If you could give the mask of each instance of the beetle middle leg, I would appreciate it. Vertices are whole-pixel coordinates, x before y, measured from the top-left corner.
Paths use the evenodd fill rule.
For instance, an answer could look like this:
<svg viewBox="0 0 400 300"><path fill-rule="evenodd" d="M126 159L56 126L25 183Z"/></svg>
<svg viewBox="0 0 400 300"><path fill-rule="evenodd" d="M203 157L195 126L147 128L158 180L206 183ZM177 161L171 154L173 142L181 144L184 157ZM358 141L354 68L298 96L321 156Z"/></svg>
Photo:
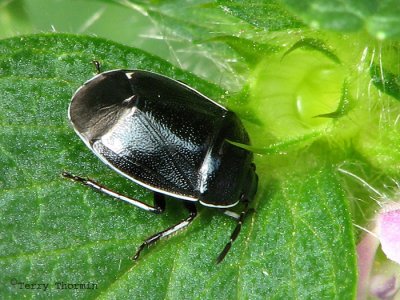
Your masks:
<svg viewBox="0 0 400 300"><path fill-rule="evenodd" d="M164 195L158 193L154 193L154 206L149 205L136 199L129 197L123 195L113 191L110 189L88 178L85 178L78 176L72 174L64 171L62 174L63 177L70 179L74 181L90 187L97 191L113 197L119 200L121 200L140 208L144 210L158 214L163 212L165 208L165 204Z"/></svg>
<svg viewBox="0 0 400 300"><path fill-rule="evenodd" d="M166 237L174 233L178 230L186 227L193 221L197 214L196 204L189 202L184 202L184 204L188 210L189 212L189 216L178 223L162 231L151 236L144 241L139 247L132 259L135 260L139 259L140 254L145 247L151 245L159 240L164 237Z"/></svg>
<svg viewBox="0 0 400 300"><path fill-rule="evenodd" d="M246 200L242 200L244 203L244 207L239 216L237 219L237 224L235 228L230 237L229 241L224 248L217 258L217 264L218 264L224 259L226 255L229 251L234 241L235 241L239 234L244 220L249 211L249 201L245 199Z"/></svg>

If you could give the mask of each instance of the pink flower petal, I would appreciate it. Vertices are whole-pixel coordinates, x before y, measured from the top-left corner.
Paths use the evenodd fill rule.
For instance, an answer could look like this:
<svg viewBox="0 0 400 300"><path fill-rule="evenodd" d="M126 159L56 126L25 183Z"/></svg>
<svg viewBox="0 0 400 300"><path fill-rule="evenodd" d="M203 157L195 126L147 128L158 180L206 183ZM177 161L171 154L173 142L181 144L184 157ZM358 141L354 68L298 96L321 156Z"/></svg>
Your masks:
<svg viewBox="0 0 400 300"><path fill-rule="evenodd" d="M377 233L381 243L382 249L388 258L400 264L400 203L396 203L386 207L385 210L380 213L377 220Z"/></svg>

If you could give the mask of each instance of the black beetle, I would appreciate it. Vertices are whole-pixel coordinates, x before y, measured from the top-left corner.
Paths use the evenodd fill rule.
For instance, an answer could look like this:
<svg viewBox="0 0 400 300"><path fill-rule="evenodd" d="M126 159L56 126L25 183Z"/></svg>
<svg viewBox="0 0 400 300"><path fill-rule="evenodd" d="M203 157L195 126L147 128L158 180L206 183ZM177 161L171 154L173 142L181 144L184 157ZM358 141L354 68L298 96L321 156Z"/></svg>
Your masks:
<svg viewBox="0 0 400 300"><path fill-rule="evenodd" d="M197 214L196 201L207 207L225 209L235 206L241 201L244 207L240 215L228 211L224 212L237 218L237 225L224 249L217 258L218 263L223 260L240 231L243 220L249 209L248 204L256 193L258 180L251 152L232 143L249 144L249 137L240 120L235 114L183 83L152 72L140 70L114 70L100 73L99 64L95 62L99 74L88 81L76 91L72 98L69 108L69 118L77 134L92 151L106 164L120 174L154 192L154 207L135 199L124 196L89 179L63 172L63 176L153 213L161 213L165 208L165 195L181 199L189 212L189 216L180 222L146 239L139 247L133 259L137 259L144 247L152 244L161 238L169 235L191 223Z"/></svg>

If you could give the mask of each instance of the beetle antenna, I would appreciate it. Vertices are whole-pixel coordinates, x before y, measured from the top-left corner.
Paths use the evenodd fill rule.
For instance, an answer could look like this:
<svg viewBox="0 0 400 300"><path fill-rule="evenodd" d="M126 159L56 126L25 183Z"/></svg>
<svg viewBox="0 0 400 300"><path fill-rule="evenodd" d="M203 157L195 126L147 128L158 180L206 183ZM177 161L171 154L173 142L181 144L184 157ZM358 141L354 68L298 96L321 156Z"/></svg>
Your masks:
<svg viewBox="0 0 400 300"><path fill-rule="evenodd" d="M232 233L229 241L224 248L217 258L217 264L218 264L224 259L226 255L229 251L233 243L236 239L240 233L243 222L246 216L249 211L249 201L246 199L243 200L244 204L244 207L242 211L237 219L237 224L233 232Z"/></svg>
<svg viewBox="0 0 400 300"><path fill-rule="evenodd" d="M101 63L99 61L95 60L92 61L92 62L96 69L97 74L100 74L101 72Z"/></svg>

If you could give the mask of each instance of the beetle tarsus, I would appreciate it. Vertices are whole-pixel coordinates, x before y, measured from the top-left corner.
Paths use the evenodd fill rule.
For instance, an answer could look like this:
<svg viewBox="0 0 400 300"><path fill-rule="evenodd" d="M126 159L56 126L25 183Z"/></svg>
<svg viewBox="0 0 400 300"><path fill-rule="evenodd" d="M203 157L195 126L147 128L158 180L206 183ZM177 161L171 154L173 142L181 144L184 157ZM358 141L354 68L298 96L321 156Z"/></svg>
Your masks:
<svg viewBox="0 0 400 300"><path fill-rule="evenodd" d="M229 242L228 242L217 258L216 262L218 265L221 261L222 262L226 255L229 251L232 245L232 241L231 241Z"/></svg>
<svg viewBox="0 0 400 300"><path fill-rule="evenodd" d="M63 171L61 175L66 178L71 179L73 178L73 175L70 173L69 172Z"/></svg>
<svg viewBox="0 0 400 300"><path fill-rule="evenodd" d="M137 261L139 257L141 252L144 248L146 244L145 245L144 243L140 245L137 251L133 257L132 256L132 260L136 261L136 259Z"/></svg>
<svg viewBox="0 0 400 300"><path fill-rule="evenodd" d="M65 171L63 171L62 174L63 177L73 180L73 181L85 183L87 181L86 179L79 176L77 176Z"/></svg>

